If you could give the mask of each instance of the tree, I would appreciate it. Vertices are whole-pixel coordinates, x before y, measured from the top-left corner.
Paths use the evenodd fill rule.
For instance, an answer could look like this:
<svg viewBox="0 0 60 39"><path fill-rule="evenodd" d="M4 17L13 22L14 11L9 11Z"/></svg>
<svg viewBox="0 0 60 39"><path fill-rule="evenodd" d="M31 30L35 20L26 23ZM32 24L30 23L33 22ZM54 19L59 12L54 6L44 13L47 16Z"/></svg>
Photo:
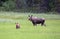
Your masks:
<svg viewBox="0 0 60 39"><path fill-rule="evenodd" d="M55 11L59 13L60 13L60 0L55 0Z"/></svg>

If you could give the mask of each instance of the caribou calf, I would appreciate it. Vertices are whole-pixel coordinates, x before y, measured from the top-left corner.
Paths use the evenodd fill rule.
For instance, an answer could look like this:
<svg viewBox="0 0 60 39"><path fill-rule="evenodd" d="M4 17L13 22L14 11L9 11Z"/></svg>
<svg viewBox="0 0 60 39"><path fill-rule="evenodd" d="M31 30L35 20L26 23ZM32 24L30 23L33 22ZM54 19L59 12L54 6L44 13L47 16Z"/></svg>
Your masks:
<svg viewBox="0 0 60 39"><path fill-rule="evenodd" d="M20 24L18 23L16 23L16 29L19 29L20 28Z"/></svg>

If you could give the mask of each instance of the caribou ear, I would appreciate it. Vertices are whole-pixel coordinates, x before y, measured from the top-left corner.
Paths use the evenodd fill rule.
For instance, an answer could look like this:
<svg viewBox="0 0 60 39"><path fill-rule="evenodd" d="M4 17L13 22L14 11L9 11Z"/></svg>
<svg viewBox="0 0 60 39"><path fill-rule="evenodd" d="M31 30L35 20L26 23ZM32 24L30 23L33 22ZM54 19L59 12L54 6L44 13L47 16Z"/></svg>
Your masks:
<svg viewBox="0 0 60 39"><path fill-rule="evenodd" d="M32 14L31 16L33 16Z"/></svg>
<svg viewBox="0 0 60 39"><path fill-rule="evenodd" d="M30 17L30 15L27 16Z"/></svg>
<svg viewBox="0 0 60 39"><path fill-rule="evenodd" d="M28 17L32 17L34 15L28 15Z"/></svg>

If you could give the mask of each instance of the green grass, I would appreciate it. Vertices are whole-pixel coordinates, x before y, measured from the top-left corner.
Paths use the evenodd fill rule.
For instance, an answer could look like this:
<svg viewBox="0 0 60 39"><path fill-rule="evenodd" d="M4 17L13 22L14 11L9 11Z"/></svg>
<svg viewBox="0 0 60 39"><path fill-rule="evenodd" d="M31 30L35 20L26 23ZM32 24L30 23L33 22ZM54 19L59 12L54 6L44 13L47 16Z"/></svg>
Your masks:
<svg viewBox="0 0 60 39"><path fill-rule="evenodd" d="M46 22L47 27L46 25L46 27L40 25L34 26L32 24L28 19L28 15L30 14L25 13L27 14L21 14L20 12L20 14L16 12L17 13L11 12L0 12L0 39L60 39L60 15L56 14L58 15L54 14L32 14L35 16L39 17L43 17L47 19ZM15 22L19 22L21 26L21 28L20 29L16 29L15 26L16 28L15 23Z"/></svg>

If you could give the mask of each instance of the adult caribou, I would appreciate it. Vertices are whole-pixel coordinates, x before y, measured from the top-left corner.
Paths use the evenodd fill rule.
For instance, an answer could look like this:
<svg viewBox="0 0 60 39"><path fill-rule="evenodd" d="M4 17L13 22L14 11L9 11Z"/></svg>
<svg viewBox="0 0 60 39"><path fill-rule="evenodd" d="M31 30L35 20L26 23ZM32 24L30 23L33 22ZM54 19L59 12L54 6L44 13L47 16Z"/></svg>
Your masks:
<svg viewBox="0 0 60 39"><path fill-rule="evenodd" d="M39 18L35 17L32 15L30 16L29 14L29 19L32 23L34 26L38 24L41 24L42 27L43 25L46 26L45 23L45 18Z"/></svg>

